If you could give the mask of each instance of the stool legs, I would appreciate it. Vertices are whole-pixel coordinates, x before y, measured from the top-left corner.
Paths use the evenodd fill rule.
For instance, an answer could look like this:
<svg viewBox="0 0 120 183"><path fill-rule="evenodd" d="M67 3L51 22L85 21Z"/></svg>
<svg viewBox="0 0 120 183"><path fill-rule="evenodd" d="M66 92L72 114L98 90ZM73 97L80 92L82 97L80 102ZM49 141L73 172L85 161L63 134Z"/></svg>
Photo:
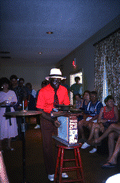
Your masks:
<svg viewBox="0 0 120 183"><path fill-rule="evenodd" d="M79 146L75 146L71 147L61 146L59 144L58 149L59 147L58 152L58 154L57 159L55 172L54 183L58 183L57 182L61 183L66 182L79 182L83 183L85 182L84 177L83 171L81 158L80 153L80 149L79 151L80 145ZM77 179L73 180L62 180L62 175L63 171L74 171L76 170L77 175ZM76 159L64 159L64 149L74 149L74 158ZM71 167L64 167L63 169L63 164L64 160L66 162L75 161L75 165L77 166ZM58 179L57 181L57 177L58 175Z"/></svg>
<svg viewBox="0 0 120 183"><path fill-rule="evenodd" d="M75 157L76 167L79 168L77 167L81 165L79 165L78 164L78 154L77 149L74 149L74 153ZM78 168L77 171L77 178L80 179L80 172ZM79 163L80 164L80 161Z"/></svg>
<svg viewBox="0 0 120 183"><path fill-rule="evenodd" d="M59 178L59 182L61 183L62 181L62 175L63 163L64 151L64 149L62 147L61 152L60 165L60 169Z"/></svg>
<svg viewBox="0 0 120 183"><path fill-rule="evenodd" d="M83 169L82 164L80 153L80 152L79 148L75 149L77 150L78 159L81 173L81 175L83 182L85 182L84 179ZM79 178L80 173L78 176Z"/></svg>
<svg viewBox="0 0 120 183"><path fill-rule="evenodd" d="M61 148L59 148L58 151L57 159L55 171L54 182L58 181L57 180L57 176L59 169L59 165L61 152Z"/></svg>

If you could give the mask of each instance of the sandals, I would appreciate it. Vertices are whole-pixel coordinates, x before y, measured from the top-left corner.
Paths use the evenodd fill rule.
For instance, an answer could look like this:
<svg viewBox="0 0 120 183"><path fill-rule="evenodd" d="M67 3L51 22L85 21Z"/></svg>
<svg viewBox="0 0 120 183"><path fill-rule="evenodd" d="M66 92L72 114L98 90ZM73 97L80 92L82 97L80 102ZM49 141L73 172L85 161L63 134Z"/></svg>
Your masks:
<svg viewBox="0 0 120 183"><path fill-rule="evenodd" d="M113 164L113 163L108 162L106 163L103 165L102 164L102 168L114 168L118 165L117 164Z"/></svg>

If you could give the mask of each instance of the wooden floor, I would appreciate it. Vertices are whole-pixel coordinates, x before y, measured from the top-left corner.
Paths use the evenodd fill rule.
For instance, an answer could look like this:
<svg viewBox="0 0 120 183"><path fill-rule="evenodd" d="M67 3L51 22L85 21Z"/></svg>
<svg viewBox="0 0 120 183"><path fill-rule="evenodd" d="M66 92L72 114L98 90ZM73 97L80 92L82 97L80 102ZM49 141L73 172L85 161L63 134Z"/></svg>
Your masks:
<svg viewBox="0 0 120 183"><path fill-rule="evenodd" d="M43 157L42 140L41 130L39 129L34 129L35 124L31 124L26 132L25 136L26 142L26 182L33 183L47 183L51 182L47 179L47 175L45 170ZM95 154L89 154L89 150L92 148L90 146L88 149L82 150L81 148L81 154L84 173L86 183L105 183L105 181L108 177L113 175L119 172L117 168L107 169L103 169L102 170L101 165L106 162L107 154L93 153ZM22 183L23 181L23 172L22 145L22 141L12 141L12 145L15 149L15 150L11 152L5 148L5 141L3 144L3 150L4 148L3 156L9 180L10 183ZM74 177L74 172L72 173L68 172L69 178L70 179L73 175ZM66 152L66 156L72 156L71 152Z"/></svg>

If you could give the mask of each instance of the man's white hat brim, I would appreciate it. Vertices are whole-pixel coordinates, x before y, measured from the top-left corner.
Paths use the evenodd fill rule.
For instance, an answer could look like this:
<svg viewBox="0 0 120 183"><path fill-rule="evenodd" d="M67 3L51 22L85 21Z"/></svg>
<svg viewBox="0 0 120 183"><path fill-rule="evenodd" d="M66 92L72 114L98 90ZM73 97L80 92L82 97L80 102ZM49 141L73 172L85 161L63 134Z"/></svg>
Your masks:
<svg viewBox="0 0 120 183"><path fill-rule="evenodd" d="M67 78L66 77L58 76L49 76L44 78L47 80L49 80L51 78L58 78L62 80Z"/></svg>

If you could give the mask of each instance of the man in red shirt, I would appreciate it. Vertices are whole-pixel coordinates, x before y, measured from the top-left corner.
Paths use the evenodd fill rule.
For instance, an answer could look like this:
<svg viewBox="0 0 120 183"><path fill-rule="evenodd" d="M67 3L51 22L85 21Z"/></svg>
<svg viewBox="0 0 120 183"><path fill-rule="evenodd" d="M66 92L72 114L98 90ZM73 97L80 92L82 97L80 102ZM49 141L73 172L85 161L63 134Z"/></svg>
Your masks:
<svg viewBox="0 0 120 183"><path fill-rule="evenodd" d="M41 129L43 140L43 145L44 161L46 169L48 175L48 179L51 181L55 181L54 180L55 167L53 150L52 141L53 140L52 138L53 132L56 136L57 134L57 129L60 125L59 121L54 117L52 112L55 107L56 104L60 104L69 105L70 103L67 89L64 86L60 85L61 80L65 78L61 76L63 75L62 74L60 70L61 69L53 68L50 71L50 75L44 79L49 80L50 83L48 85L41 89L38 95L37 103L36 106L38 110L42 111L41 122ZM69 176L65 173L64 173L61 175L65 178L67 178Z"/></svg>

